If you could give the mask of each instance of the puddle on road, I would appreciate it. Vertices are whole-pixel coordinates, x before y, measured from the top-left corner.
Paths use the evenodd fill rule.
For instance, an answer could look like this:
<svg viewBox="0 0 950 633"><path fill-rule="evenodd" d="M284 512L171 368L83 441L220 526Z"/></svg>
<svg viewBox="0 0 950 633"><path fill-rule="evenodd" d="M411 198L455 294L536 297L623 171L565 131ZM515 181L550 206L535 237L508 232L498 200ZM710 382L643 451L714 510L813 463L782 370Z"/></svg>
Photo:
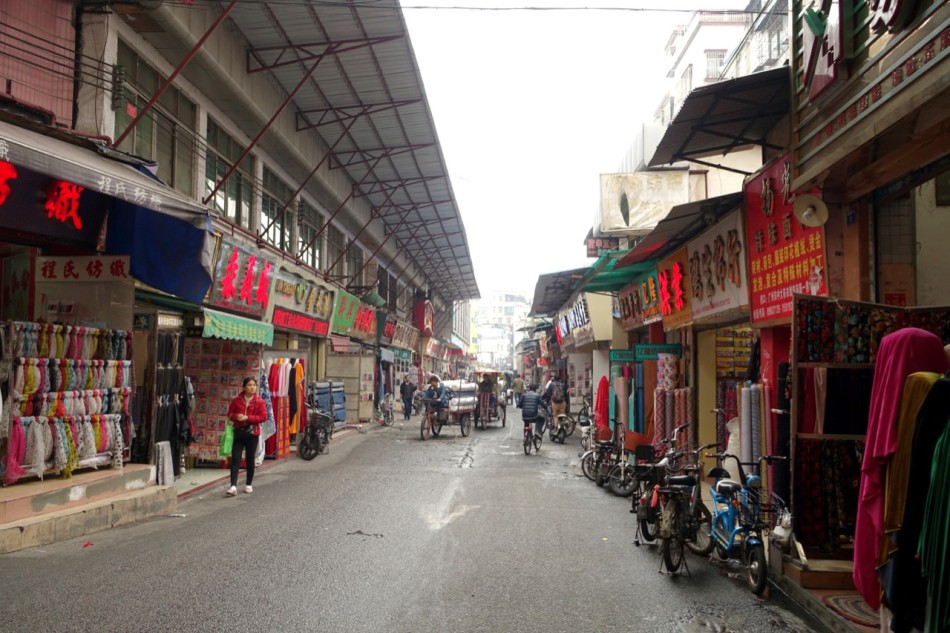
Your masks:
<svg viewBox="0 0 950 633"><path fill-rule="evenodd" d="M481 506L475 506L461 505L450 514L439 517L432 514L423 513L422 518L427 522L428 526L431 530L439 530L445 527L455 520L465 515L471 510L479 508Z"/></svg>

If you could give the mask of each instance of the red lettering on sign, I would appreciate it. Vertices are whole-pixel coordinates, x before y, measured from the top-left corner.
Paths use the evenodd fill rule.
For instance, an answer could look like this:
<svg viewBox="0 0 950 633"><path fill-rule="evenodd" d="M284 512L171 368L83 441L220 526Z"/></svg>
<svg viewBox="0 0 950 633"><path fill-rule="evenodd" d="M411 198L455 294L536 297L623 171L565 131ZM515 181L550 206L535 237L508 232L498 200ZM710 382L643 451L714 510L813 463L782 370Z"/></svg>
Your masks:
<svg viewBox="0 0 950 633"><path fill-rule="evenodd" d="M224 300L231 300L236 296L235 283L238 270L238 262L239 252L237 248L234 248L230 257L229 262L225 270L225 274L221 281L221 295Z"/></svg>
<svg viewBox="0 0 950 633"><path fill-rule="evenodd" d="M55 269L57 264L53 261L47 261L42 264L41 271L41 276L45 279L56 279L57 277Z"/></svg>
<svg viewBox="0 0 950 633"><path fill-rule="evenodd" d="M57 220L65 224L68 219L76 230L82 230L82 222L78 215L78 210L80 195L85 187L60 180L54 180L50 185L47 195L47 200L44 206L49 218Z"/></svg>
<svg viewBox="0 0 950 633"><path fill-rule="evenodd" d="M101 260L91 260L86 267L86 271L90 278L99 278L103 270L103 265Z"/></svg>
<svg viewBox="0 0 950 633"><path fill-rule="evenodd" d="M257 257L253 255L250 255L246 264L244 277L242 281L239 298L243 302L248 305L250 305L252 301L252 292L254 280L254 271L257 261Z"/></svg>
<svg viewBox="0 0 950 633"><path fill-rule="evenodd" d="M683 273L681 264L677 262L673 265L671 282L673 293L674 303L676 310L682 310L685 304L683 298L684 294L683 283Z"/></svg>
<svg viewBox="0 0 950 633"><path fill-rule="evenodd" d="M115 278L127 278L128 276L125 267L125 261L117 259L111 262L110 267L110 275Z"/></svg>
<svg viewBox="0 0 950 633"><path fill-rule="evenodd" d="M672 314L671 303L671 295L669 289L669 280L667 271L663 271L659 272L658 276L660 299L661 313L665 316Z"/></svg>
<svg viewBox="0 0 950 633"><path fill-rule="evenodd" d="M4 204L11 191L8 181L11 180L16 179L18 174L15 167L10 163L4 161L0 161L0 205Z"/></svg>
<svg viewBox="0 0 950 633"><path fill-rule="evenodd" d="M256 293L256 301L261 305L266 307L268 300L268 292L270 280L270 273L272 269L272 263L265 261L258 280L258 285Z"/></svg>
<svg viewBox="0 0 950 633"><path fill-rule="evenodd" d="M67 278L71 277L75 279L79 279L79 275L76 271L75 266L75 262L72 260L70 260L65 263L64 268L63 277Z"/></svg>

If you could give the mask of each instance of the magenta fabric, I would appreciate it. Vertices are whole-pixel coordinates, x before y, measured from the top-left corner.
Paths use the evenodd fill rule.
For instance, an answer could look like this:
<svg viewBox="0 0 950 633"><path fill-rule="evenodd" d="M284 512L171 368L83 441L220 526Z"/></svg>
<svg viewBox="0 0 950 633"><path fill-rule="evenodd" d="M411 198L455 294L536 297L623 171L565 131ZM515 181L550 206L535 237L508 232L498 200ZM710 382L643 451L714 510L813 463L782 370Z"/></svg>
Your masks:
<svg viewBox="0 0 950 633"><path fill-rule="evenodd" d="M855 533L853 577L856 588L871 608L877 610L880 605L881 587L876 569L883 534L884 488L884 476L887 459L895 452L897 443L897 417L904 383L907 376L920 371L947 373L948 362L941 339L933 333L915 328L904 328L882 338L876 359L867 432L867 441L863 462Z"/></svg>
<svg viewBox="0 0 950 633"><path fill-rule="evenodd" d="M599 428L605 428L609 427L609 393L610 391L608 378L602 375L598 384L597 395L594 409L595 417L595 425Z"/></svg>

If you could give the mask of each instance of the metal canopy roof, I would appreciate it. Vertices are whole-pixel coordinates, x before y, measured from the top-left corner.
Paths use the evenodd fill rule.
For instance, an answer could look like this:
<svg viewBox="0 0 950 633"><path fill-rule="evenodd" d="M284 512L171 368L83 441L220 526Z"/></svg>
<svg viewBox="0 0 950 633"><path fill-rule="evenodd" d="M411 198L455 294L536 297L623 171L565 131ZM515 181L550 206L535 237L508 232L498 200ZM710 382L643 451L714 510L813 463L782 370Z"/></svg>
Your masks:
<svg viewBox="0 0 950 633"><path fill-rule="evenodd" d="M680 109L668 127L648 165L659 166L683 160L707 164L698 159L714 155L724 155L737 148L750 145L758 145L782 149L766 142L767 135L779 121L789 113L791 80L789 66L777 68L696 88L685 98Z"/></svg>
<svg viewBox="0 0 950 633"><path fill-rule="evenodd" d="M456 202L402 12L398 0L382 0L371 3L287 3L239 2L229 17L248 44L247 58L248 72L267 72L294 101L298 130L312 129L332 151L330 166L344 170L384 223L386 235L393 234L401 250L423 268L435 291L450 300L478 299L479 295L464 227Z"/></svg>
<svg viewBox="0 0 950 633"><path fill-rule="evenodd" d="M588 267L571 270L539 275L530 312L527 316L547 316L552 315L563 306L573 293L576 287L589 271Z"/></svg>
<svg viewBox="0 0 950 633"><path fill-rule="evenodd" d="M666 217L639 243L626 255L618 261L615 268L627 267L661 257L699 234L721 218L741 205L744 193L738 192L674 206Z"/></svg>

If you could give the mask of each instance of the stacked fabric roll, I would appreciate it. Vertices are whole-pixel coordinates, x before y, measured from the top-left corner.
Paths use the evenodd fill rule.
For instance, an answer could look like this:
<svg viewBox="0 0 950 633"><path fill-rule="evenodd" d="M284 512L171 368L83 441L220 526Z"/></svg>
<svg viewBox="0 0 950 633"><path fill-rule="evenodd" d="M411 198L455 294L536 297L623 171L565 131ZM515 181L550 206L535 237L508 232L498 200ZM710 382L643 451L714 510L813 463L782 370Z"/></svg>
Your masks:
<svg viewBox="0 0 950 633"><path fill-rule="evenodd" d="M666 391L671 391L677 388L679 383L679 357L673 354L657 354L657 388Z"/></svg>
<svg viewBox="0 0 950 633"><path fill-rule="evenodd" d="M666 404L665 391L658 389L654 391L654 444L658 444L667 438L668 434L666 430L665 419L666 421Z"/></svg>

